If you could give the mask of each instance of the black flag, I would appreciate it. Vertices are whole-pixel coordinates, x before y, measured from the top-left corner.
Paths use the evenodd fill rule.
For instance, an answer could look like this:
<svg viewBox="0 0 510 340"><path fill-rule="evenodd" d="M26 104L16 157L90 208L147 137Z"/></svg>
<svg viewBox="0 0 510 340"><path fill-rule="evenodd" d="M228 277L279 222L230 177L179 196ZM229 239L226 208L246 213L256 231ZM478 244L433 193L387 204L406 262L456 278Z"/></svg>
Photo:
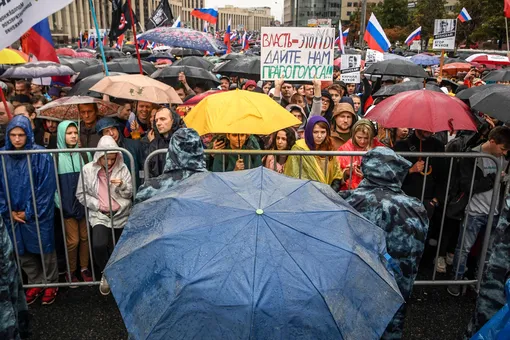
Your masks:
<svg viewBox="0 0 510 340"><path fill-rule="evenodd" d="M146 25L147 30L160 26L171 25L172 19L173 21L173 16L171 10L168 0L161 0L158 6L151 16L150 19Z"/></svg>
<svg viewBox="0 0 510 340"><path fill-rule="evenodd" d="M112 0L112 23L109 36L111 40L115 40L127 30L131 28L131 22L130 9L126 1L121 7L122 0ZM135 14L133 13L134 20L136 25L138 21Z"/></svg>

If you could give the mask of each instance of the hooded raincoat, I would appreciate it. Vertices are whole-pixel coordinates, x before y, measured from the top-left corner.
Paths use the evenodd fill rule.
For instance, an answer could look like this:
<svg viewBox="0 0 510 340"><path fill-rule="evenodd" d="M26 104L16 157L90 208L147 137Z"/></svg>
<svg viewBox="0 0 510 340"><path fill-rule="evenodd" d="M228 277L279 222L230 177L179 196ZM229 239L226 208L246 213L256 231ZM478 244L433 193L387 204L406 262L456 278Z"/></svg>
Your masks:
<svg viewBox="0 0 510 340"><path fill-rule="evenodd" d="M213 163L213 171L216 172L230 171L234 171L238 156L239 155L232 154L223 156L224 155L215 155ZM245 169L252 169L262 165L262 157L259 155L243 155L239 158L243 159L244 163ZM254 135L250 135L246 140L245 144L240 148L243 150L259 150L261 149L257 140ZM226 138L225 149L227 150L231 150L230 142Z"/></svg>
<svg viewBox="0 0 510 340"><path fill-rule="evenodd" d="M155 178L151 178L142 185L136 196L135 203L143 202L161 193L169 190L178 183L183 180L198 172L203 172L207 171L206 166L203 146L200 137L196 131L192 129L184 128L178 130L171 138L166 157L166 162L163 174Z"/></svg>
<svg viewBox="0 0 510 340"><path fill-rule="evenodd" d="M323 166L321 166L322 160L317 156L302 156L300 162L300 156L289 156L286 163L284 171L285 175L297 178L307 179L324 183L329 185L336 179L342 180L343 174L336 157L331 157L325 160L324 165L327 161L327 167L326 172ZM311 151L311 149L315 150L315 145L313 139L313 129L316 124L322 121L327 123L325 118L320 116L314 116L309 121L306 127L304 139L297 140L291 150L294 151ZM302 163L302 169L300 172L300 163Z"/></svg>
<svg viewBox="0 0 510 340"><path fill-rule="evenodd" d="M96 152L92 161L84 166L82 173L84 180L79 179L76 196L82 205L85 205L84 193L86 196L86 204L88 211L89 222L92 227L99 224L103 225L107 227L111 227L111 218L99 211L98 174L101 169L101 165L99 164L98 160L106 154L103 152ZM109 172L109 179L121 179L123 183L120 187L113 184L109 184L111 199L116 201L120 207L113 216L113 228L123 228L127 222L131 208L132 186L132 180L130 172L124 162L121 152L108 152L117 154L116 160ZM108 136L103 136L99 141L97 148L114 148L118 147L112 137ZM81 183L84 182L84 187Z"/></svg>
<svg viewBox="0 0 510 340"><path fill-rule="evenodd" d="M5 157L6 174L10 195L11 206L13 211L25 211L26 224L15 223L14 228L19 255L23 255L27 252L37 254L41 253L39 245L35 215L30 184L27 155L10 155ZM52 253L54 249L54 197L56 189L55 172L52 157L48 154L32 154L30 158L34 189L43 253ZM15 116L7 126L7 136L14 128L19 127L24 131L27 137L23 150L44 150L44 148L34 143L34 136L29 119L23 116ZM7 199L7 189L2 167L0 167L0 211L10 235L13 239L10 214ZM1 150L15 150L10 140L6 136L6 145Z"/></svg>
<svg viewBox="0 0 510 340"><path fill-rule="evenodd" d="M61 202L56 192L55 199L56 206L61 208L63 213L64 218L75 218L77 221L83 219L85 211L83 206L76 197L76 191L80 174L80 171L87 162L91 159L88 153L78 151L79 146L77 145L73 148L77 149L75 152L57 154L58 159L57 163L58 167L57 171L59 179L60 190L62 198ZM72 121L64 121L59 124L57 134L57 145L58 149L68 149L68 147L65 140L66 132L69 126L73 126L77 127L76 123Z"/></svg>
<svg viewBox="0 0 510 340"><path fill-rule="evenodd" d="M12 242L9 238L6 226L0 217L0 339L15 340L28 337L29 325L29 315L24 292L16 264L15 259Z"/></svg>
<svg viewBox="0 0 510 340"><path fill-rule="evenodd" d="M395 277L403 298L408 300L411 294L413 285L424 248L424 244L428 230L428 220L426 210L418 199L406 195L401 188L404 179L412 165L409 161L399 156L389 148L379 147L368 152L363 159L362 166L362 171L365 177L356 190L342 191L341 196L354 208L366 218L386 232L387 251L399 265L402 273ZM400 339L402 335L405 312L404 304L395 315L381 339Z"/></svg>

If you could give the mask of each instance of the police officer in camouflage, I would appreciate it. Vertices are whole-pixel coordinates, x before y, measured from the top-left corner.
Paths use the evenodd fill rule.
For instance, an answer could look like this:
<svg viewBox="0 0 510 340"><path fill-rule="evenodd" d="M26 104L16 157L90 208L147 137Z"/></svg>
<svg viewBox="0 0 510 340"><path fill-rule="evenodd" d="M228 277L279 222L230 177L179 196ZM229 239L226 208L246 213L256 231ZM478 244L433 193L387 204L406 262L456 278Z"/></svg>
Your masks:
<svg viewBox="0 0 510 340"><path fill-rule="evenodd" d="M413 163L397 155L393 150L383 147L378 147L368 152L362 159L361 169L364 178L357 189L339 193L348 203L365 217L386 232L387 251L399 265L401 270L401 275L396 275L396 280L402 295L407 302L410 296L423 252L428 230L428 223L427 212L419 200L404 193L401 186ZM401 339L405 314L405 305L402 305L388 326L381 339Z"/></svg>

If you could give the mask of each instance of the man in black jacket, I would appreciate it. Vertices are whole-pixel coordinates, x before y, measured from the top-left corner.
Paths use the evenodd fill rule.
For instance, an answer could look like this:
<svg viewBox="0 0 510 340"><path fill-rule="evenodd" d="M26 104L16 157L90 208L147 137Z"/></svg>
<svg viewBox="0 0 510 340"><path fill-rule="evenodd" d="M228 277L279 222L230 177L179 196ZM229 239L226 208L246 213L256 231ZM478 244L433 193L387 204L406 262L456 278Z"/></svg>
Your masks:
<svg viewBox="0 0 510 340"><path fill-rule="evenodd" d="M467 257L480 232L484 232L488 222L496 176L497 166L492 159L480 157L478 158L465 158L460 161L460 190L468 196L473 182L473 190L471 200L467 203L466 212L468 214L464 231L460 233L455 252L453 264L453 275L455 279L462 279L464 275ZM477 152L482 154L491 155L497 158L502 170L506 169L508 162L505 157L510 147L510 128L503 126L493 129L490 133L487 141L481 145L472 149L472 152ZM460 295L460 285L452 285L448 287L448 292L455 297ZM493 213L494 217L492 227L494 229L498 221L499 210L498 212L499 195L497 196L496 209ZM455 273L458 265L459 271ZM475 172L473 181L473 171Z"/></svg>

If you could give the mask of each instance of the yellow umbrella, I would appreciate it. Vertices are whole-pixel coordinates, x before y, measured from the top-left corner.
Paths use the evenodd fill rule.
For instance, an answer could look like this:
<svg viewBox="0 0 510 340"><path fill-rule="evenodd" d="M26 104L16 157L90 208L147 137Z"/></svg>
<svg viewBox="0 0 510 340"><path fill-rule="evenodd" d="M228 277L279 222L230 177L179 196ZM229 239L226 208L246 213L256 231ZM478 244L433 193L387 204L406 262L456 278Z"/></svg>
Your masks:
<svg viewBox="0 0 510 340"><path fill-rule="evenodd" d="M267 95L250 91L236 90L211 95L205 98L188 113L184 120L187 127L195 129L201 135L212 133L234 133L267 135L279 130L296 125L301 124L301 122L285 109Z"/></svg>
<svg viewBox="0 0 510 340"><path fill-rule="evenodd" d="M0 64L23 64L27 62L28 58L28 57L25 53L9 48L5 48L1 50L0 51Z"/></svg>

